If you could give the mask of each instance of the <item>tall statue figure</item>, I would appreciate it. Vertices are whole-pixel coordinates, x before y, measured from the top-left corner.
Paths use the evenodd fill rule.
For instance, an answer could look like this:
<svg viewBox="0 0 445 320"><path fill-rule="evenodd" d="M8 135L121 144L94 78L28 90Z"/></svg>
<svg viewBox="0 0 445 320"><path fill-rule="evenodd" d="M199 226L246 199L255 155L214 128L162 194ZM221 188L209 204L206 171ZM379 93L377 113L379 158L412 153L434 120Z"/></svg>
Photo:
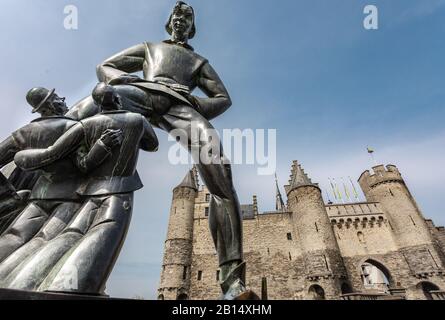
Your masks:
<svg viewBox="0 0 445 320"><path fill-rule="evenodd" d="M175 6L165 27L171 39L158 43L145 42L125 50L111 57L98 66L97 73L99 80L113 86L121 97L123 106L127 110L139 113L148 118L153 125L170 133L175 129L183 129L188 135L188 141L181 141L187 149L207 147L210 142L213 146L215 141L209 142L208 131L214 129L209 121L226 111L231 105L231 100L223 83L216 72L205 58L197 54L188 42L196 33L194 9L180 0ZM242 238L242 225L239 201L232 180L231 167L221 154L213 154L214 160L211 165L194 158L201 176L212 195L210 204L209 219L210 228L219 259L220 271L220 283L224 299L243 299L248 293L245 287L245 265L243 261ZM77 104L69 113L71 117L79 119L86 118L98 112L90 96ZM199 132L199 141L192 141L192 121ZM205 98L192 95L193 90L198 87L208 96ZM143 79L131 74L143 70Z"/></svg>

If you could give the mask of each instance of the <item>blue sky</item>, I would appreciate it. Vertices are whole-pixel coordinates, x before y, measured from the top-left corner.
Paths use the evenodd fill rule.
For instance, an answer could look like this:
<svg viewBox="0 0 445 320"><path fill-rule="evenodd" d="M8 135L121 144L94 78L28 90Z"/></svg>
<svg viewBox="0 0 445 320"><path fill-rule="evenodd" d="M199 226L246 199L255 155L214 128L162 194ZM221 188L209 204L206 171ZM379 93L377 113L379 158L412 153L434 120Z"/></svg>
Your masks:
<svg viewBox="0 0 445 320"><path fill-rule="evenodd" d="M197 15L197 34L191 43L200 54L208 58L226 84L233 101L233 107L213 123L218 128L277 128L278 150L278 177L282 185L287 181L292 160L298 159L311 177L323 187L327 186L328 178L351 177L355 179L373 164L365 151L368 145L376 149L376 162L397 164L426 217L434 218L437 225L445 224L442 201L444 196L445 130L444 126L445 76L445 0L439 0L298 0L263 1L245 0L191 0ZM89 93L96 83L95 66L104 59L118 51L143 41L159 41L167 38L163 27L175 0L94 0L3 0L0 15L1 69L0 84L1 102L0 138L33 119L25 100L26 91L34 86L55 87L72 104ZM169 165L166 155L171 144L163 132L159 132L161 147L157 154L141 154L138 167L146 188L137 193L133 220L124 248L108 284L107 291L112 296L155 298L158 284L172 188L181 180L189 167ZM257 176L255 166L234 166L234 179L242 202L249 203L253 194L258 194L260 210L266 211L274 208L274 176ZM379 29L371 32L363 28L363 8L368 4L378 5L379 13ZM63 9L70 3L79 8L79 30L68 31L63 28Z"/></svg>

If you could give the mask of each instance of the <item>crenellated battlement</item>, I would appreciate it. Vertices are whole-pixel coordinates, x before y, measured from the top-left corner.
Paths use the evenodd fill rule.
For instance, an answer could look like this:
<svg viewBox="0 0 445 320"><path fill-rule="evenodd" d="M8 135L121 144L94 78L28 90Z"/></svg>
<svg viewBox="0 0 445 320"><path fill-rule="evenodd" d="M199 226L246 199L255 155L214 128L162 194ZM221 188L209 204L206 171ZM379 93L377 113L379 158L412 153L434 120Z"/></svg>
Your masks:
<svg viewBox="0 0 445 320"><path fill-rule="evenodd" d="M373 174L368 170L364 171L361 175L358 181L361 187L364 192L367 190L372 188L379 184L392 181L404 182L401 174L398 169L395 165L387 165L386 167L383 165L379 165L372 168Z"/></svg>
<svg viewBox="0 0 445 320"><path fill-rule="evenodd" d="M359 202L361 203L340 204L336 204L326 205L326 210L329 218L338 217L360 216L363 215L384 215L383 210L381 207L380 203L376 202Z"/></svg>

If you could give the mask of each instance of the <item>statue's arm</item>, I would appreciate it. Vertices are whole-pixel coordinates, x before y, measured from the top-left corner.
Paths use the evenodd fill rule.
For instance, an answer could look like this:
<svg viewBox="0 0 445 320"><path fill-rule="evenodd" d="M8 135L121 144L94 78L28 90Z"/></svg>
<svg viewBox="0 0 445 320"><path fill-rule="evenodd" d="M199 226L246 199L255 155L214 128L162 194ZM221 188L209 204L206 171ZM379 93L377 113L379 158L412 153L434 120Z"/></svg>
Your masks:
<svg viewBox="0 0 445 320"><path fill-rule="evenodd" d="M14 136L10 136L0 143L0 169L9 163L14 160L14 157L16 153L20 151L20 148L13 137Z"/></svg>
<svg viewBox="0 0 445 320"><path fill-rule="evenodd" d="M211 65L207 61L201 68L197 81L198 86L209 98L205 98L193 96L194 103L200 110L201 114L208 119L211 119L225 112L232 104L230 97L223 83L216 72Z"/></svg>
<svg viewBox="0 0 445 320"><path fill-rule="evenodd" d="M151 125L146 119L145 117L141 116L144 126L144 133L140 143L140 148L145 151L152 152L153 152L157 151L159 146L159 142L154 130Z"/></svg>
<svg viewBox="0 0 445 320"><path fill-rule="evenodd" d="M108 84L112 80L118 78L123 75L140 71L143 69L143 65L145 60L145 45L144 43L134 46L116 54L106 60L102 63L97 66L97 76L100 82L104 82Z"/></svg>
<svg viewBox="0 0 445 320"><path fill-rule="evenodd" d="M66 132L51 146L45 149L31 149L18 152L14 158L16 165L25 171L36 170L51 164L54 162L63 158L75 151L82 142L84 138L84 130L81 123L77 123Z"/></svg>
<svg viewBox="0 0 445 320"><path fill-rule="evenodd" d="M113 149L121 143L122 135L122 130L105 130L101 137L97 140L91 148L88 148L87 144L83 143L76 151L73 156L73 160L75 164L83 173L87 173L95 169L103 163L108 157L112 155Z"/></svg>

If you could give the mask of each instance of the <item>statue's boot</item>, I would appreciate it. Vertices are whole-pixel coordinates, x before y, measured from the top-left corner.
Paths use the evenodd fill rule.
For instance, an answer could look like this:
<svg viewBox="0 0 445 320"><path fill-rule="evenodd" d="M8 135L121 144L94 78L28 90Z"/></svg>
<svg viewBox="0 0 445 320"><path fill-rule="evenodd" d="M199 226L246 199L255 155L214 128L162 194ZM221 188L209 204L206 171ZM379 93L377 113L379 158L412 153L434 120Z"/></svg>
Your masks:
<svg viewBox="0 0 445 320"><path fill-rule="evenodd" d="M246 264L247 263L243 262L233 263L229 263L228 266L222 266L220 269L220 274L223 278L220 284L223 293L220 299L223 300L259 300L259 297L252 291L247 289L245 285L245 276ZM226 276L222 270L226 267L231 268Z"/></svg>
<svg viewBox="0 0 445 320"><path fill-rule="evenodd" d="M7 278L13 271L16 268L27 259L34 254L47 243L60 234L71 220L80 207L81 203L71 202L59 204L53 212L51 216L34 238L32 239L14 252L0 264L0 284L2 284L3 280Z"/></svg>

